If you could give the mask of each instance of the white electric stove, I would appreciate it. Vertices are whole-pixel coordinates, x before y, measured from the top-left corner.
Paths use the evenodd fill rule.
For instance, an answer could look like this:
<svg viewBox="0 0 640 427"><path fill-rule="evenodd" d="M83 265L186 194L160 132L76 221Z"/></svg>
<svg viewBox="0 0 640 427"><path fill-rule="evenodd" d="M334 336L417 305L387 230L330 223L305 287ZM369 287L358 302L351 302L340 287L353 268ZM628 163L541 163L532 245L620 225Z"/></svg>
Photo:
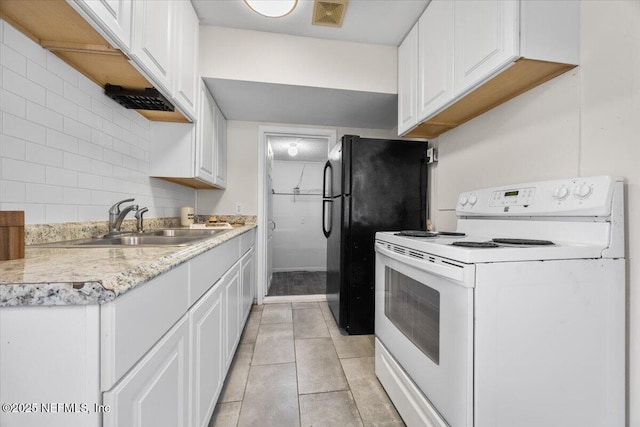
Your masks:
<svg viewBox="0 0 640 427"><path fill-rule="evenodd" d="M503 186L461 193L457 203L458 224L455 232L430 233L413 231L376 233L376 373L408 425L443 427L624 426L625 306L624 213L623 180L602 176Z"/></svg>

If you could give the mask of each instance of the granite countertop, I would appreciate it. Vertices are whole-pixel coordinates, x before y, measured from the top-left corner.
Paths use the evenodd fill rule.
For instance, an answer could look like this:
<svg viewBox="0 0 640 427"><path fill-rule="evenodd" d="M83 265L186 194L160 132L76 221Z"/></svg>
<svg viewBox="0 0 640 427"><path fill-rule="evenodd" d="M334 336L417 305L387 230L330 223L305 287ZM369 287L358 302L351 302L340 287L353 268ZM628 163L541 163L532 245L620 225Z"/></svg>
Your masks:
<svg viewBox="0 0 640 427"><path fill-rule="evenodd" d="M35 305L39 306L100 304L111 301L130 290L192 258L244 233L255 227L255 223L236 227L226 232L194 243L187 246L95 248L58 248L25 246L25 258L8 261L0 261L0 307Z"/></svg>

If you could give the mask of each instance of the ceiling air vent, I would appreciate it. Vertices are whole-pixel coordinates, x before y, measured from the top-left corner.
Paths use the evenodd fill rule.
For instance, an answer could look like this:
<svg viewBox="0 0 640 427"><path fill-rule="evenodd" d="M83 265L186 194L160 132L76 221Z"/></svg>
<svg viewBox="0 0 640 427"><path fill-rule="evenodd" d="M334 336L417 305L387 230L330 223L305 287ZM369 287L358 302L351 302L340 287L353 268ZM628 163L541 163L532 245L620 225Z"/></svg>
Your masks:
<svg viewBox="0 0 640 427"><path fill-rule="evenodd" d="M174 106L158 91L154 88L136 89L127 89L117 85L105 84L105 94L110 97L123 106L128 109L165 111L174 112Z"/></svg>
<svg viewBox="0 0 640 427"><path fill-rule="evenodd" d="M314 9L312 23L314 25L337 27L341 27L342 25L347 6L349 0L314 0Z"/></svg>

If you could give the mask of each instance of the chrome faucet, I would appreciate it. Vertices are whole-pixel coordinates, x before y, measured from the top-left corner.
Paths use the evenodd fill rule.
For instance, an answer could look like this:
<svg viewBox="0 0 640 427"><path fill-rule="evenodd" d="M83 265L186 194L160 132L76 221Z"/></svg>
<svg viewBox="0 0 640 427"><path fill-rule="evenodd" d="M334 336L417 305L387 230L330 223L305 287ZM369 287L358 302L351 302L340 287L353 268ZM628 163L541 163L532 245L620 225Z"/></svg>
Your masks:
<svg viewBox="0 0 640 427"><path fill-rule="evenodd" d="M147 206L136 211L135 216L135 217L137 219L137 223L136 230L139 234L140 233L144 231L143 218L143 214L148 211L148 210Z"/></svg>
<svg viewBox="0 0 640 427"><path fill-rule="evenodd" d="M127 202L132 202L136 199L131 198L120 201L113 205L109 210L109 234L119 233L123 221L126 216L130 211L134 210L138 211L138 205L132 205L125 207L121 212L120 205Z"/></svg>

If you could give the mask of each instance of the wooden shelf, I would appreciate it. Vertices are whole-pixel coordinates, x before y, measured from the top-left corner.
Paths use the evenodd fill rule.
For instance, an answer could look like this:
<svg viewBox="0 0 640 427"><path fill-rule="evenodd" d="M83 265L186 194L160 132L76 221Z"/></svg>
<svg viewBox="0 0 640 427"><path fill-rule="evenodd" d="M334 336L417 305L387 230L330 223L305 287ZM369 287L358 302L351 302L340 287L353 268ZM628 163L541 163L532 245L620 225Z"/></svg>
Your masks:
<svg viewBox="0 0 640 427"><path fill-rule="evenodd" d="M221 189L217 187L194 178L167 177L153 176L151 177L156 178L177 184L185 186L196 189L209 189L217 190Z"/></svg>
<svg viewBox="0 0 640 427"><path fill-rule="evenodd" d="M509 100L575 67L577 65L534 60L522 58L517 61L506 69L446 108L442 111L403 135L407 137L424 138L433 138L458 126Z"/></svg>
<svg viewBox="0 0 640 427"><path fill-rule="evenodd" d="M121 51L112 46L79 14L64 0L0 0L0 17L8 22L44 48L52 52L102 88L108 83L132 89L142 89L154 86L129 62L128 57ZM135 110L150 120L177 122L190 122L177 108L174 112L167 112L148 110Z"/></svg>

